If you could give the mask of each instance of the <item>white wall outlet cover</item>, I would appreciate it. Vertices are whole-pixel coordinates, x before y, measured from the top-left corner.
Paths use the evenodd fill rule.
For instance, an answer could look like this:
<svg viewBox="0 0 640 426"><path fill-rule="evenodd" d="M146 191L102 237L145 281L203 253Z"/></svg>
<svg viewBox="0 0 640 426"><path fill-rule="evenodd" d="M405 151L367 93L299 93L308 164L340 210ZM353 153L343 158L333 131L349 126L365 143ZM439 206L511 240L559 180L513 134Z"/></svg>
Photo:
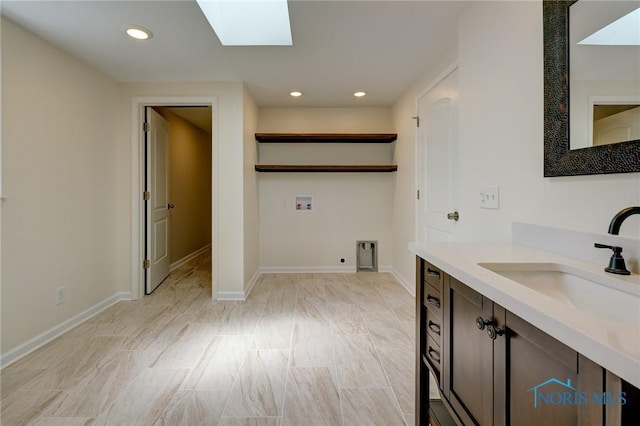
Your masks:
<svg viewBox="0 0 640 426"><path fill-rule="evenodd" d="M499 185L482 186L479 191L479 207L489 209L499 209Z"/></svg>

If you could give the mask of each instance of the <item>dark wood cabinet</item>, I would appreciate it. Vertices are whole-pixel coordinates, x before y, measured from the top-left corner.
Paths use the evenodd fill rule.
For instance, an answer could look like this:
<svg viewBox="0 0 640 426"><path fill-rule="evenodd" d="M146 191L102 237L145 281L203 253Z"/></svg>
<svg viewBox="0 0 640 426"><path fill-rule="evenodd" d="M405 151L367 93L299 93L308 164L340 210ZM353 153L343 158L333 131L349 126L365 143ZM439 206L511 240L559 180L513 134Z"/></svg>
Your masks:
<svg viewBox="0 0 640 426"><path fill-rule="evenodd" d="M417 258L417 302L418 348L416 378L416 425L442 424L442 410L433 410L434 402L429 401L428 371L433 374L438 386L443 405L450 416L447 421L463 425L547 425L551 426L580 425L640 425L640 391L582 355L466 285L429 262ZM625 395L625 404L620 404L619 395Z"/></svg>
<svg viewBox="0 0 640 426"><path fill-rule="evenodd" d="M463 424L480 424L487 425L494 424L493 417L493 342L484 331L477 328L476 321L481 318L485 321L493 319L492 302L458 281L447 276L445 284L445 298L444 315L446 324L444 342L445 363L444 368L444 393ZM482 327L486 328L486 324L482 323Z"/></svg>

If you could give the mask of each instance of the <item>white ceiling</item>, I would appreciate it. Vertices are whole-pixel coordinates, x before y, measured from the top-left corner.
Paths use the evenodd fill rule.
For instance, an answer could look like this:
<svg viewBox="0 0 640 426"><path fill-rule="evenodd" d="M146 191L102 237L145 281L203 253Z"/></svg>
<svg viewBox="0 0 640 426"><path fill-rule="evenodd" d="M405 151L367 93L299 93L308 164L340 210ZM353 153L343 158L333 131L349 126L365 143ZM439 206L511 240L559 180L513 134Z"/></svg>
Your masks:
<svg viewBox="0 0 640 426"><path fill-rule="evenodd" d="M322 1L288 0L294 46L254 47L223 47L194 1L20 1L2 0L2 13L6 16L120 82L163 81L243 81L259 106L314 106L318 107L391 106L406 89L449 49L454 48L457 41L457 16L464 5L463 1ZM130 23L151 29L155 37L145 42L132 40L123 32ZM292 90L301 90L305 95L295 100L287 94ZM352 92L363 89L369 95L360 99L353 98Z"/></svg>

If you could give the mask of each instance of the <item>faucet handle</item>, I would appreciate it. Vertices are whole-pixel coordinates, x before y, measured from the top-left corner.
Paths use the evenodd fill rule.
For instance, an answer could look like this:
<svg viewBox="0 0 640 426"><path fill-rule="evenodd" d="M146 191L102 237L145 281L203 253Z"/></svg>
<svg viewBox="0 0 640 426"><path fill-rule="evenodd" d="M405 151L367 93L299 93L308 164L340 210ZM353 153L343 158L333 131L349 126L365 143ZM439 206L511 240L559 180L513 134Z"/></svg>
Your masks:
<svg viewBox="0 0 640 426"><path fill-rule="evenodd" d="M626 265L623 257L622 256L622 247L618 246L614 246L596 243L594 245L595 248L603 248L612 249L613 253L610 259L609 266L603 270L607 272L620 275L630 275L630 272L626 269Z"/></svg>

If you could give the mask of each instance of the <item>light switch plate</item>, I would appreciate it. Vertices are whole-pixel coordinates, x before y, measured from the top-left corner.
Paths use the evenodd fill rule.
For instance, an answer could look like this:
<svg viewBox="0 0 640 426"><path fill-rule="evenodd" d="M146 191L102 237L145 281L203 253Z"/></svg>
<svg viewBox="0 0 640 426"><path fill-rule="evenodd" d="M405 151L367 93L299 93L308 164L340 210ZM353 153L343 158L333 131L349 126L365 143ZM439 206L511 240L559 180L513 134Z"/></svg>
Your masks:
<svg viewBox="0 0 640 426"><path fill-rule="evenodd" d="M479 207L489 209L499 209L499 185L481 186L479 193Z"/></svg>

